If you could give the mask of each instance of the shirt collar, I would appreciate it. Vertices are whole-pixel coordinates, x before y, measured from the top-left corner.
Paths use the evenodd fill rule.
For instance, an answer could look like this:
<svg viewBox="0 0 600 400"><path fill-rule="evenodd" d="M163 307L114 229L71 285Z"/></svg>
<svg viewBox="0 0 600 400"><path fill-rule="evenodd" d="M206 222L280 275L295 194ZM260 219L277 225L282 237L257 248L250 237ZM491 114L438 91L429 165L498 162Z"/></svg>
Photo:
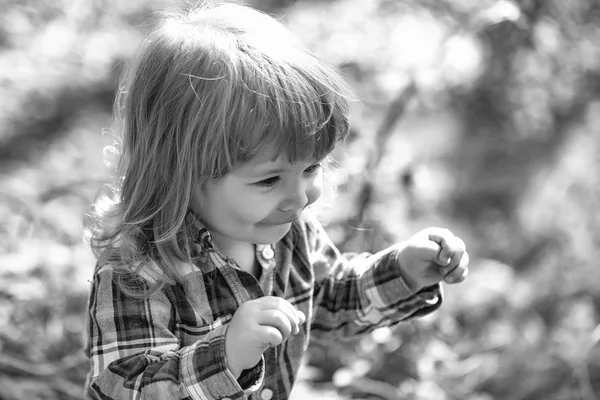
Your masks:
<svg viewBox="0 0 600 400"><path fill-rule="evenodd" d="M212 250L220 253L217 246L214 243L211 235L208 229L202 222L199 217L192 212L189 211L186 217L186 225L190 231L190 236L193 240L196 243L200 246L201 250ZM275 255L272 244L256 244L256 252L261 256L260 260L267 263L271 262Z"/></svg>
<svg viewBox="0 0 600 400"><path fill-rule="evenodd" d="M204 249L215 249L212 237L209 231L199 218L192 212L190 210L186 216L186 224L189 234L193 241L197 243Z"/></svg>

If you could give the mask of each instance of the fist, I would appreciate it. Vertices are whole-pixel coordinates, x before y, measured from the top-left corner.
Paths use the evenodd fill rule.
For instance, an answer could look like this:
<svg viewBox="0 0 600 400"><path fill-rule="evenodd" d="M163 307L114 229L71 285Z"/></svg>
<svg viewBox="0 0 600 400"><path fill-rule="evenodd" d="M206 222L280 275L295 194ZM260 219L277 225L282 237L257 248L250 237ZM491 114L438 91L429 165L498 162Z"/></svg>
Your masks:
<svg viewBox="0 0 600 400"><path fill-rule="evenodd" d="M450 284L461 283L467 277L469 259L464 242L447 229L439 228L427 228L416 234L400 246L397 258L398 263L409 286L416 290L435 284L441 281Z"/></svg>
<svg viewBox="0 0 600 400"><path fill-rule="evenodd" d="M225 341L225 348L228 367L237 379L243 370L254 367L260 360L263 353L267 348L281 344L292 334L298 334L300 325L305 322L305 316L302 312L295 309L292 304L283 298L272 296L268 296L249 301L241 305L237 310L228 326Z"/></svg>

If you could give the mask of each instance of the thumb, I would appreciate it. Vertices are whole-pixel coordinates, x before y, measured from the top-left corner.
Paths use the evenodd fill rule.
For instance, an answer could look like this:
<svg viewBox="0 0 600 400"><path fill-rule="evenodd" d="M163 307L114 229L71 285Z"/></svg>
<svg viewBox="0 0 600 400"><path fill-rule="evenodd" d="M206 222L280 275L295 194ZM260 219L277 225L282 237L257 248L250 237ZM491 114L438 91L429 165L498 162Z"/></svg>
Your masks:
<svg viewBox="0 0 600 400"><path fill-rule="evenodd" d="M306 315L301 311L296 309L296 314L298 317L300 321L299 322L300 325L304 323L306 320Z"/></svg>
<svg viewBox="0 0 600 400"><path fill-rule="evenodd" d="M439 253L442 247L437 243L435 241L423 238L419 238L408 245L410 252L418 260L427 262L436 261Z"/></svg>

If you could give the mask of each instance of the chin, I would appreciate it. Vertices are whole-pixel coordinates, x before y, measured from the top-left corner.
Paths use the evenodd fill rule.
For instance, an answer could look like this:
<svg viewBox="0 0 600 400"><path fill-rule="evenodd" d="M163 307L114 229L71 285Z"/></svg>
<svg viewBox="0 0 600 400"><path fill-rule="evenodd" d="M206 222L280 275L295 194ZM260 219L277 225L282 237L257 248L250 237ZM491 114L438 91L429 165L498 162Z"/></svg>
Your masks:
<svg viewBox="0 0 600 400"><path fill-rule="evenodd" d="M285 224L269 227L268 230L261 229L261 233L255 236L255 244L272 244L280 240L288 233L291 228L292 223L285 223Z"/></svg>

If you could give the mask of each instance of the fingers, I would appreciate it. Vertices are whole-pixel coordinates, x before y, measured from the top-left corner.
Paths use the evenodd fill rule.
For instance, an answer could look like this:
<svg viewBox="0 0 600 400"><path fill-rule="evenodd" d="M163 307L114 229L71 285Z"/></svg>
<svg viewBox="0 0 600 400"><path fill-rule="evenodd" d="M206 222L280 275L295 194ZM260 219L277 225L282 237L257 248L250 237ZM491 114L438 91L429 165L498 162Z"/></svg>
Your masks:
<svg viewBox="0 0 600 400"><path fill-rule="evenodd" d="M440 252L442 248L438 243L427 238L419 237L417 241L411 243L412 251L415 257L420 260L429 262L433 261L437 263L437 259Z"/></svg>
<svg viewBox="0 0 600 400"><path fill-rule="evenodd" d="M256 317L256 321L259 325L264 326L268 326L276 328L280 333L282 337L282 340L286 340L294 330L294 326L288 315L281 311L272 309L273 310L269 310L261 311Z"/></svg>
<svg viewBox="0 0 600 400"><path fill-rule="evenodd" d="M464 281L468 274L468 270L469 258L464 241L445 228L428 228L420 233L427 237L429 241L434 242L439 246L439 250L436 256L431 258L436 264L440 265L439 272L442 276L445 282L451 284L458 283Z"/></svg>
<svg viewBox="0 0 600 400"><path fill-rule="evenodd" d="M454 250L455 244L455 239L457 239L452 232L447 229L441 228L437 228L433 227L424 230L420 232L419 236L425 236L429 240L439 245L440 251L439 249L438 259L434 261L441 265L446 265L450 263L450 259Z"/></svg>
<svg viewBox="0 0 600 400"><path fill-rule="evenodd" d="M466 249L465 243L459 238L455 236L452 232L447 229L434 227L423 230L418 235L436 243L439 245L439 251L437 259L433 260L441 266L456 266L462 257Z"/></svg>
<svg viewBox="0 0 600 400"><path fill-rule="evenodd" d="M465 280L468 275L469 271L468 269L469 259L468 253L465 252L462 258L458 264L452 269L445 271L441 271L444 277L444 281L449 284L454 284L459 283Z"/></svg>
<svg viewBox="0 0 600 400"><path fill-rule="evenodd" d="M441 246L438 256L438 261L436 261L441 267L444 275L451 270L453 270L462 260L463 256L466 252L466 247L463 241L459 238L455 236L451 236L446 238Z"/></svg>
<svg viewBox="0 0 600 400"><path fill-rule="evenodd" d="M274 347L279 345L284 342L285 339L280 330L272 326L266 325L261 325L259 329L259 333L261 336L261 346L260 350L263 351L270 347Z"/></svg>
<svg viewBox="0 0 600 400"><path fill-rule="evenodd" d="M300 332L300 325L304 323L306 319L304 313L298 310L288 301L282 298L274 296L261 297L260 306L262 312L259 323L260 324L268 324L278 328L287 339L291 333L296 334Z"/></svg>

